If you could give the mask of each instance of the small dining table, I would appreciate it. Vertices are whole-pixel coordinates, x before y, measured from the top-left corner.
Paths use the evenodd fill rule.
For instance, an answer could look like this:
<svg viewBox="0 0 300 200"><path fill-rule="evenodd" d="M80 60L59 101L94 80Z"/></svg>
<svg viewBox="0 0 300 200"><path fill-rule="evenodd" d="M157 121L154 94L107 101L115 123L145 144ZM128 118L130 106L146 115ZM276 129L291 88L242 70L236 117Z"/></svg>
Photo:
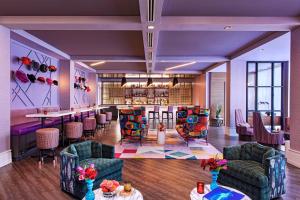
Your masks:
<svg viewBox="0 0 300 200"><path fill-rule="evenodd" d="M69 115L70 119L71 122L72 118L72 114L73 115L77 112L73 111L67 110L61 110L63 111L51 112L43 113L27 114L26 117L31 118L40 118L41 120L41 125L43 129L45 126L45 120L48 118L61 118L61 123L62 141L62 146L64 146L64 117Z"/></svg>

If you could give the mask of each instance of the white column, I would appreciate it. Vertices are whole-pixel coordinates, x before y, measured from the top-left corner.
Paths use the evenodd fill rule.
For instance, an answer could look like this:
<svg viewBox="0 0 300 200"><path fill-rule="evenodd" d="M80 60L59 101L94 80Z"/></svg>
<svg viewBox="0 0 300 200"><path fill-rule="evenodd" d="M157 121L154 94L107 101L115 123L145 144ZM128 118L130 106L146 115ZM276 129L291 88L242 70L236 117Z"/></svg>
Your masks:
<svg viewBox="0 0 300 200"><path fill-rule="evenodd" d="M74 81L75 65L74 61L70 60L60 60L60 64L61 68L60 67L59 84L59 99L60 107L65 110L66 109L70 109L74 104Z"/></svg>
<svg viewBox="0 0 300 200"><path fill-rule="evenodd" d="M98 86L97 75L97 74L92 72L88 74L88 84L91 90L88 94L89 98L89 105L91 105L91 106L95 104L97 104L97 99L98 89L97 84Z"/></svg>
<svg viewBox="0 0 300 200"><path fill-rule="evenodd" d="M227 65L226 70L226 81L225 102L225 117L226 115L225 122L227 127L235 127L235 109L241 109L243 114L244 119L246 120L246 71L247 67L246 65L246 61L242 60L231 60L233 61L229 61L225 64Z"/></svg>
<svg viewBox="0 0 300 200"><path fill-rule="evenodd" d="M10 163L11 161L10 138L10 81L10 30L5 27L0 25L0 59L1 63L0 84L0 112L1 110L0 119L0 167Z"/></svg>
<svg viewBox="0 0 300 200"><path fill-rule="evenodd" d="M300 168L300 125L299 121L300 117L300 83L299 79L300 71L300 28L291 31L291 54L290 77L290 135L290 141L286 142L286 153L288 162Z"/></svg>

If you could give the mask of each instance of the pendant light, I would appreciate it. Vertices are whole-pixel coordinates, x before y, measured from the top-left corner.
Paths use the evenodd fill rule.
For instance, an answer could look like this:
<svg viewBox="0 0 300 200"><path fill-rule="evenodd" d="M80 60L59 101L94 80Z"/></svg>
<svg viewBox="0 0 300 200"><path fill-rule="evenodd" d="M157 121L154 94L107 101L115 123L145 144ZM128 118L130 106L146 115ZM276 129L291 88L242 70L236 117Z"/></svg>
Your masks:
<svg viewBox="0 0 300 200"><path fill-rule="evenodd" d="M147 83L147 87L151 86L153 83L153 82L152 78L148 78Z"/></svg>
<svg viewBox="0 0 300 200"><path fill-rule="evenodd" d="M173 87L179 83L178 80L177 76L176 78L175 76L173 79L173 85L172 83Z"/></svg>
<svg viewBox="0 0 300 200"><path fill-rule="evenodd" d="M126 85L127 81L125 77L122 77L121 83L121 87L124 87Z"/></svg>

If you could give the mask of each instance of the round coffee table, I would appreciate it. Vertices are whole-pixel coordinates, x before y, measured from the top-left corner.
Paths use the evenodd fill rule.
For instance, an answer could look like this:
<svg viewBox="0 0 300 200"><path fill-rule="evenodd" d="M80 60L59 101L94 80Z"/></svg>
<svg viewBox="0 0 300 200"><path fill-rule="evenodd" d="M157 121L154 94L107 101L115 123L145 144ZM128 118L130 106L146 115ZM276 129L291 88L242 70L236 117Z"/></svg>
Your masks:
<svg viewBox="0 0 300 200"><path fill-rule="evenodd" d="M134 188L133 187L133 191L131 195L126 197L122 196L119 195L119 192L123 190L124 187L123 186L119 186L117 189L118 192L116 196L112 198L109 198L109 200L143 200L143 197L139 190L138 190ZM103 194L101 189L100 188L96 190L94 190L95 196L95 200L108 200L108 198L103 197ZM85 200L85 197L82 199Z"/></svg>
<svg viewBox="0 0 300 200"><path fill-rule="evenodd" d="M197 188L195 188L191 191L190 195L190 199L193 200L202 200L204 195L208 193L209 191L210 193L210 186L209 184L205 184L204 190L204 194L200 194L197 192ZM230 187L221 185L220 186L231 190L241 194L245 195L243 199L244 200L250 200L252 199L240 191Z"/></svg>

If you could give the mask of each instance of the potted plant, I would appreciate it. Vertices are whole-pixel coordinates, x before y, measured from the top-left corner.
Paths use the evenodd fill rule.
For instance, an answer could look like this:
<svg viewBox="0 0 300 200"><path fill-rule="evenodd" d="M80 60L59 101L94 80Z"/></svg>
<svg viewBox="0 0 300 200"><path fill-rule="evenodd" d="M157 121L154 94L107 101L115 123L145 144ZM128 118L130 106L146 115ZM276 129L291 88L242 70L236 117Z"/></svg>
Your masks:
<svg viewBox="0 0 300 200"><path fill-rule="evenodd" d="M86 197L85 195L86 200L93 200L95 199L95 195L92 189L93 189L93 183L97 175L97 172L94 166L94 164L91 164L88 166L81 167L80 165L77 169L77 172L79 181L85 180L85 181L87 184L87 190Z"/></svg>
<svg viewBox="0 0 300 200"><path fill-rule="evenodd" d="M225 159L218 159L217 156L215 158L205 159L201 161L201 166L205 171L206 167L209 167L210 172L212 175L212 181L210 185L210 189L212 190L218 187L217 180L219 172L222 169L227 169L227 162L229 162Z"/></svg>
<svg viewBox="0 0 300 200"><path fill-rule="evenodd" d="M100 185L101 190L102 188L103 196L106 198L111 198L115 196L116 194L116 190L119 186L120 185L118 181L112 180L107 180L105 179Z"/></svg>
<svg viewBox="0 0 300 200"><path fill-rule="evenodd" d="M222 106L221 105L217 105L216 114L216 118L220 118L222 116L220 115L222 110Z"/></svg>

